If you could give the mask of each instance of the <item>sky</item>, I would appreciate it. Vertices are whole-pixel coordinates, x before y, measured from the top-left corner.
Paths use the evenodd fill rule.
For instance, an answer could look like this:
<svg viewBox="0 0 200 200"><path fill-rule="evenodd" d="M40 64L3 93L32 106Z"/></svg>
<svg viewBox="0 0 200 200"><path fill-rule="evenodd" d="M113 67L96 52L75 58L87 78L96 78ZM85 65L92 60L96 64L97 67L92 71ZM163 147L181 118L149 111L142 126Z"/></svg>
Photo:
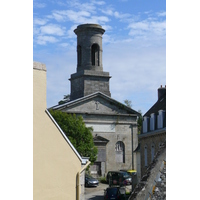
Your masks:
<svg viewBox="0 0 200 200"><path fill-rule="evenodd" d="M141 110L143 115L157 100L157 90L162 84L163 88L166 84L166 0L111 0L107 1L87 0L76 0L44 1L33 0L33 61L45 63L47 70L47 107L57 105L60 100L63 99L64 95L70 94L70 75L76 72L77 60L76 48L77 44L76 37L74 30L78 25L88 23L93 23L101 25L105 30L102 41L103 43L103 54L102 58L103 64L103 71L111 73L110 86L111 98L123 103L126 99L131 101L132 107L136 111Z"/></svg>

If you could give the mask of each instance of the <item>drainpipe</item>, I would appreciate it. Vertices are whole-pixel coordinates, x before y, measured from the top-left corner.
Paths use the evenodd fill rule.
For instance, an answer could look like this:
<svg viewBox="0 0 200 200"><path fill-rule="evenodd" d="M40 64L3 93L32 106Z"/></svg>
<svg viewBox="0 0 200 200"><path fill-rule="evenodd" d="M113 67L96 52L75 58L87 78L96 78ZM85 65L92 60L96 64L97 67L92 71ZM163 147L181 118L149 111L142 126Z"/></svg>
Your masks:
<svg viewBox="0 0 200 200"><path fill-rule="evenodd" d="M77 174L77 200L80 200L80 175L88 166L91 162L89 161L88 160L86 164Z"/></svg>

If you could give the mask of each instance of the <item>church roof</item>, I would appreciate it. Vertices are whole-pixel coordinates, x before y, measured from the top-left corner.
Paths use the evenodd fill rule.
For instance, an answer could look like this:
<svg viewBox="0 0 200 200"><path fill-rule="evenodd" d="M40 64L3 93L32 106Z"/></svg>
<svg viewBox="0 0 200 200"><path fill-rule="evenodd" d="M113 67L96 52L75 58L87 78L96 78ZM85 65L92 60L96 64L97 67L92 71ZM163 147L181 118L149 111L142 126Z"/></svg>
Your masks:
<svg viewBox="0 0 200 200"><path fill-rule="evenodd" d="M137 115L135 116L139 116L140 114L140 113L127 106L126 105L121 103L110 97L101 92L95 92L95 93L88 95L72 101L69 101L60 105L58 105L48 108L49 109L61 110L67 108L69 108L75 106L80 103L92 99L96 97L100 97L104 99L105 100L110 102L110 104L112 104L118 107L123 110L125 110L128 112L126 113Z"/></svg>

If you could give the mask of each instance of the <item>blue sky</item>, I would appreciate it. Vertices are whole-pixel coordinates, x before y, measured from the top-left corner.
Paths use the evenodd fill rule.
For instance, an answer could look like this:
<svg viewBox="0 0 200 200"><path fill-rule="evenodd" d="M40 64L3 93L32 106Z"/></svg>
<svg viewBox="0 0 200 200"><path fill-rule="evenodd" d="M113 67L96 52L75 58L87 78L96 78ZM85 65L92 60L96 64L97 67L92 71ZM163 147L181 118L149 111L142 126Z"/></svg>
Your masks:
<svg viewBox="0 0 200 200"><path fill-rule="evenodd" d="M105 1L89 0L79 0L43 1L33 0L33 60L39 62L46 64L47 70L47 108L56 105L66 94L70 94L70 83L69 79L71 74L76 72L77 59L76 58L76 36L73 31L78 25L86 23L95 23L99 24L106 30L103 36L103 70L110 73L112 77L110 80L110 89L112 98L123 103L125 99L131 100L133 110L141 110L143 114L157 101L157 90L161 85L166 86L166 0L109 0Z"/></svg>

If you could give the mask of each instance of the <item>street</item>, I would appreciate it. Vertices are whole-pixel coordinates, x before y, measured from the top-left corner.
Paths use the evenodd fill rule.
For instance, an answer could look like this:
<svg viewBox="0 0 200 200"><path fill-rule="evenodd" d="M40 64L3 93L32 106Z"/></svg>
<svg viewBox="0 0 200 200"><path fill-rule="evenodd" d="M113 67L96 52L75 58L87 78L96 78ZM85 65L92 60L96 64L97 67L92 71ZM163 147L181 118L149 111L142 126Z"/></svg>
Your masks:
<svg viewBox="0 0 200 200"><path fill-rule="evenodd" d="M104 188L105 190L108 186L108 184L105 184L99 183L99 186L95 187L85 187L85 200L103 200L104 198Z"/></svg>
<svg viewBox="0 0 200 200"><path fill-rule="evenodd" d="M104 200L104 190L110 186L107 184L105 184L99 183L99 186L95 187L85 187L85 200ZM126 190L129 191L131 191L131 186L129 185L130 186L126 186ZM127 197L124 198L128 199Z"/></svg>

